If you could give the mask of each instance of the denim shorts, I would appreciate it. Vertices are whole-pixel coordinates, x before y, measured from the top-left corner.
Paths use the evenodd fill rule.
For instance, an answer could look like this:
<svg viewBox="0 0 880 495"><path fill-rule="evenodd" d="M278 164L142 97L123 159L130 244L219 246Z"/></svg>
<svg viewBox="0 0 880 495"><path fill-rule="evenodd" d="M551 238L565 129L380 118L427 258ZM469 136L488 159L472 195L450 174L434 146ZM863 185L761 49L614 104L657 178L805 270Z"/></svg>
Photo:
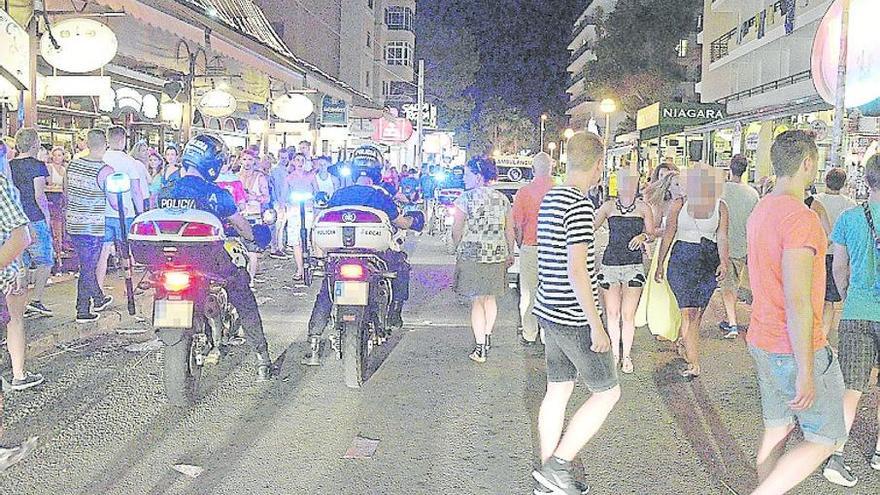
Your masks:
<svg viewBox="0 0 880 495"><path fill-rule="evenodd" d="M788 426L797 421L807 441L825 445L840 446L846 442L847 436L843 410L844 383L839 361L829 345L814 352L814 369L815 399L812 407L804 411L792 411L788 403L796 397L797 365L793 354L770 353L753 346L749 346L750 353L755 361L762 403L763 416L765 427L772 428Z"/></svg>
<svg viewBox="0 0 880 495"><path fill-rule="evenodd" d="M546 371L548 382L554 383L575 381L580 374L590 392L597 393L608 391L619 384L616 367L613 359L612 352L598 353L594 352L590 349L591 345L590 327L586 325L579 327L562 325L539 318L539 325L544 331Z"/></svg>
<svg viewBox="0 0 880 495"><path fill-rule="evenodd" d="M880 365L880 322L860 320L841 320L839 327L839 347L841 368L843 373L846 389L859 391L864 393L869 391L870 376L873 368Z"/></svg>
<svg viewBox="0 0 880 495"><path fill-rule="evenodd" d="M51 230L45 219L29 223L30 230L32 237L32 242L26 249L23 254L23 262L25 268L32 266L53 266L55 263L55 254L52 237Z"/></svg>
<svg viewBox="0 0 880 495"><path fill-rule="evenodd" d="M105 232L103 240L104 243L108 243L123 239L122 238L122 233L120 229L120 223L118 218L105 217ZM130 230L133 220L128 218L125 220L126 226L126 232L127 234Z"/></svg>

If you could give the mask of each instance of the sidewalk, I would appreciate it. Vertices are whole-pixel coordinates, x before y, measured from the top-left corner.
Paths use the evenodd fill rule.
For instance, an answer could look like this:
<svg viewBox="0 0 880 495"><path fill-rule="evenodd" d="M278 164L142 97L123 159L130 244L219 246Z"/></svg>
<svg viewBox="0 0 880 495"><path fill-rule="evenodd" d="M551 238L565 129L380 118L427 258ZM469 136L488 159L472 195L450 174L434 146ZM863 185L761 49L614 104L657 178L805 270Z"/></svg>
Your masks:
<svg viewBox="0 0 880 495"><path fill-rule="evenodd" d="M52 284L48 286L42 302L56 314L50 318L37 315L28 315L25 319L25 328L28 344L28 359L33 359L63 348L67 345L78 340L121 329L135 330L140 329L147 330L147 326L143 318L150 312L149 299L142 296L136 297L136 316L128 315L124 281L121 275L109 274L106 281L105 293L114 297L114 303L101 314L101 318L97 322L85 324L76 323L74 303L76 296L77 278L71 274L52 276ZM135 273L135 286L140 279L141 274Z"/></svg>

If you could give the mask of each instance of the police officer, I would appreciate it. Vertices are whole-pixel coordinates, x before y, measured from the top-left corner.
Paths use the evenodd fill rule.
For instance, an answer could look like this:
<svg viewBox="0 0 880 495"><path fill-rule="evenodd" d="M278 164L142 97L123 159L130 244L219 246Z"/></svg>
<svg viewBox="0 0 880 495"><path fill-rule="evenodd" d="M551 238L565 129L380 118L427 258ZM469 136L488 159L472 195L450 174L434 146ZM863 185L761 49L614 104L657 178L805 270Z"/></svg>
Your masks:
<svg viewBox="0 0 880 495"><path fill-rule="evenodd" d="M228 157L228 153L225 144L217 138L209 135L199 135L186 144L181 160L182 164L181 176L160 193L158 205L162 208L174 207L199 209L213 214L223 222L232 226L245 241L265 247L269 244L271 233L265 226L252 227L239 212L231 194L214 183ZM253 346L257 354L257 381L267 381L271 373L271 361L256 300L250 286L250 277L246 269L235 265L230 258L222 262L219 275L224 277L230 302L237 310L248 343Z"/></svg>

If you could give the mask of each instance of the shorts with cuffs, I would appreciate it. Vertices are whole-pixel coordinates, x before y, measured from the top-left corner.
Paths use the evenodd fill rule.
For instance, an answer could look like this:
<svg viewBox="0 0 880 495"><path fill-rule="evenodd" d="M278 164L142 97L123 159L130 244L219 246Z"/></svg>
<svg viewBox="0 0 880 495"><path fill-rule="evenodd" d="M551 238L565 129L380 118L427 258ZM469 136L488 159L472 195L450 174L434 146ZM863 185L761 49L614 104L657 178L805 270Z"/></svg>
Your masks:
<svg viewBox="0 0 880 495"><path fill-rule="evenodd" d="M579 374L584 381L591 393L601 393L612 389L618 385L618 376L611 352L599 353L593 352L591 348L590 326L575 327L557 324L539 317L539 326L544 332L546 370L547 374L547 381L552 383L571 382L576 380Z"/></svg>
<svg viewBox="0 0 880 495"><path fill-rule="evenodd" d="M55 254L52 236L50 228L45 220L42 220L29 223L33 239L31 244L25 250L22 256L24 268L32 266L53 266L55 263Z"/></svg>
<svg viewBox="0 0 880 495"><path fill-rule="evenodd" d="M105 217L105 232L103 240L104 243L109 243L114 242L117 240L122 240L122 233L120 227L120 223L118 218ZM127 218L125 221L126 227L126 232L129 232L134 219Z"/></svg>
<svg viewBox="0 0 880 495"><path fill-rule="evenodd" d="M792 411L788 403L796 397L797 365L793 354L770 353L750 345L749 350L755 362L761 398L764 424L766 428L777 428L792 425L797 421L807 441L824 445L840 447L848 440L843 411L844 381L839 361L829 345L814 352L815 401L810 409L803 411Z"/></svg>
<svg viewBox="0 0 880 495"><path fill-rule="evenodd" d="M646 283L646 272L643 264L636 264L634 265L623 265L619 266L611 265L603 265L600 270L598 276L599 287L608 290L612 284L620 284L625 287L638 288L644 287Z"/></svg>
<svg viewBox="0 0 880 495"><path fill-rule="evenodd" d="M867 393L869 389L871 371L875 367L880 366L880 322L860 320L841 320L839 327L839 357L845 385L847 390L853 390Z"/></svg>
<svg viewBox="0 0 880 495"><path fill-rule="evenodd" d="M728 266L728 271L726 277L719 282L719 288L734 291L742 287L747 287L746 281L747 271L747 263L745 258L730 258Z"/></svg>

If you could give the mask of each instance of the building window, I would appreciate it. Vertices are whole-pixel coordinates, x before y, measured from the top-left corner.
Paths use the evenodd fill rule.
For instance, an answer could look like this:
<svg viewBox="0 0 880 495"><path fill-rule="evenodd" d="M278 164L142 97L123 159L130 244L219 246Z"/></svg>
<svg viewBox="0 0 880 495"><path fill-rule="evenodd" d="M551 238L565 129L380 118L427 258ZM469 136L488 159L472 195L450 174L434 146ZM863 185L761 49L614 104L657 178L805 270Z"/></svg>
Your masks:
<svg viewBox="0 0 880 495"><path fill-rule="evenodd" d="M383 97L390 101L401 102L416 102L417 92L414 84L403 81L383 81Z"/></svg>
<svg viewBox="0 0 880 495"><path fill-rule="evenodd" d="M689 43L687 39L681 39L676 49L679 58L683 58L687 57L688 53L688 47Z"/></svg>
<svg viewBox="0 0 880 495"><path fill-rule="evenodd" d="M410 43L402 41L390 41L385 48L385 61L387 65L398 66L412 66L413 49Z"/></svg>
<svg viewBox="0 0 880 495"><path fill-rule="evenodd" d="M371 75L370 71L366 71L368 72L365 72L365 85L368 89L371 85Z"/></svg>
<svg viewBox="0 0 880 495"><path fill-rule="evenodd" d="M366 44L367 48L372 48L372 35L370 31L367 31L366 36Z"/></svg>
<svg viewBox="0 0 880 495"><path fill-rule="evenodd" d="M374 7L374 0L367 0L367 4L369 9L373 9Z"/></svg>
<svg viewBox="0 0 880 495"><path fill-rule="evenodd" d="M404 30L412 32L414 31L414 13L409 7L391 6L385 9L385 22L389 30Z"/></svg>

